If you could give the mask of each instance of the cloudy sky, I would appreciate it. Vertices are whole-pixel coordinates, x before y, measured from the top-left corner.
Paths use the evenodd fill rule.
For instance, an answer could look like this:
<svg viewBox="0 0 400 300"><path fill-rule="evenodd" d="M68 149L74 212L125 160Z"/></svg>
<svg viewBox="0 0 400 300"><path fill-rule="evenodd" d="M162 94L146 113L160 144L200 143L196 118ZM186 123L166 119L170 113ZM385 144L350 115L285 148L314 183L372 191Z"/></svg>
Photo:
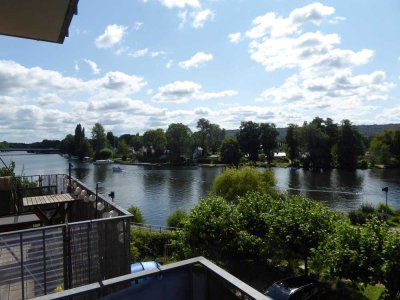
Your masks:
<svg viewBox="0 0 400 300"><path fill-rule="evenodd" d="M308 1L271 0L97 0L79 2L78 15L73 18L69 36L62 45L3 36L0 36L0 141L23 142L39 141L43 139L61 139L68 133L73 133L76 123L81 123L89 133L94 123L99 122L116 134L143 132L149 129L166 128L170 123L179 122L189 125L193 130L198 118L205 118L227 129L238 129L241 121L272 122L281 128L289 123L300 124L316 116L333 118L337 123L346 118L357 124L400 123L400 2L396 0L353 0L312 2Z"/></svg>

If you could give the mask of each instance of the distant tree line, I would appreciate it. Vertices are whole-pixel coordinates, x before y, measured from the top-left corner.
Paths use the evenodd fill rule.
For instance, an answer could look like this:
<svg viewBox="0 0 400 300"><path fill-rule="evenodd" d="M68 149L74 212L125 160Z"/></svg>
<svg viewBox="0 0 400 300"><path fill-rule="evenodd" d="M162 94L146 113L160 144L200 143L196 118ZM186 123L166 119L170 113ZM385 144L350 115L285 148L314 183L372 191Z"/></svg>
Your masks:
<svg viewBox="0 0 400 300"><path fill-rule="evenodd" d="M78 123L73 134L69 134L61 141L44 140L41 142L29 144L0 142L0 149L10 147L17 148L59 148L61 152L81 158L90 157L97 159L105 159L111 157L120 157L124 160L130 158L145 162L170 162L174 164L182 164L190 162L219 162L230 165L236 165L249 163L254 165L258 162L265 162L270 166L277 161L275 156L278 151L287 153L283 163L287 165L315 170L335 168L351 170L358 168L365 168L369 166L382 165L386 167L400 167L400 130L386 130L372 138L361 135L355 126L348 120L343 120L340 124L334 123L331 118L324 119L317 117L310 122L305 122L300 126L289 123L284 140L279 139L279 132L274 123L258 123L251 121L242 122L239 129L234 136L225 138L225 130L203 118L199 119L194 133L187 125L180 123L170 124L166 130L160 128L148 130L142 134L124 134L118 137L112 131L106 132L100 123L96 123L91 130L89 138L85 134L85 129Z"/></svg>

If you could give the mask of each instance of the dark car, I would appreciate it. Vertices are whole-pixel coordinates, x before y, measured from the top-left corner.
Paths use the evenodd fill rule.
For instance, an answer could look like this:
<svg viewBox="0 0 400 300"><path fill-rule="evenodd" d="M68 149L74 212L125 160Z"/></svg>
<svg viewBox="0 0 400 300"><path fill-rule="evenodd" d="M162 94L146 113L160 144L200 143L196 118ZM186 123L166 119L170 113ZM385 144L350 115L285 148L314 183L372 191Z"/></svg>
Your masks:
<svg viewBox="0 0 400 300"><path fill-rule="evenodd" d="M322 295L325 293L325 289L317 282L308 277L304 276L298 277L293 277L281 280L276 282L267 289L263 294L275 300L286 300L299 299L303 300L310 299L322 299Z"/></svg>

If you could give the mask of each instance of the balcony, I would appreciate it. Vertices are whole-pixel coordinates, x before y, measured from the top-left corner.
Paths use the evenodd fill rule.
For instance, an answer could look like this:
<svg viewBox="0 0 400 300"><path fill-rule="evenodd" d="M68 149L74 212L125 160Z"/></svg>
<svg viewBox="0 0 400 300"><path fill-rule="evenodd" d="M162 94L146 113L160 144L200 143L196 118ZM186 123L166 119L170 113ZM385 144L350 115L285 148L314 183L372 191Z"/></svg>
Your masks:
<svg viewBox="0 0 400 300"><path fill-rule="evenodd" d="M27 299L49 294L60 290L73 288L130 273L129 255L131 214L91 190L78 180L63 174L53 174L14 178L9 190L1 190L0 195L0 200L3 204L2 209L3 216L0 220L0 299ZM51 202L56 196L68 198L69 202Z"/></svg>
<svg viewBox="0 0 400 300"><path fill-rule="evenodd" d="M88 299L123 300L127 299L144 300L162 299L167 300L184 300L189 299L193 300L240 299L270 299L214 264L203 257L198 257L166 265L155 270L143 271L139 273L126 275L98 282L66 291L37 298L34 300L67 299Z"/></svg>

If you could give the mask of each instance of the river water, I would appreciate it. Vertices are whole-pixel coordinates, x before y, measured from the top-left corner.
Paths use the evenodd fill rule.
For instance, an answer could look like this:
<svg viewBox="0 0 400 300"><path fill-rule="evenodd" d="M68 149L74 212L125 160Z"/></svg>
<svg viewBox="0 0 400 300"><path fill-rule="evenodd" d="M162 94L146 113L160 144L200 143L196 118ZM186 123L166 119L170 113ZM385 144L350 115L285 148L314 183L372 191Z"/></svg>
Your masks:
<svg viewBox="0 0 400 300"><path fill-rule="evenodd" d="M164 225L168 215L179 208L188 211L203 197L210 191L214 178L221 173L222 168L216 167L181 167L177 168L167 167L138 166L134 165L120 166L125 170L119 174L112 171L112 165L105 165L97 166L90 163L83 163L72 161L73 166L72 175L80 180L94 190L98 181L100 194L108 195L111 191L115 191L115 202L125 208L134 205L139 207L147 223L157 225ZM277 188L292 193L300 193L314 199L322 202L331 208L346 212L358 207L363 203L367 202L375 205L380 202L385 202L385 193L381 191L383 187L389 187L388 198L388 204L395 208L400 208L400 169L384 170L359 170L352 172L336 170L326 171L317 173L300 169L295 171L288 168L274 168L274 172L277 180ZM68 174L68 160L56 154L39 155L20 153L0 153L0 157L7 163L16 161L16 175Z"/></svg>

